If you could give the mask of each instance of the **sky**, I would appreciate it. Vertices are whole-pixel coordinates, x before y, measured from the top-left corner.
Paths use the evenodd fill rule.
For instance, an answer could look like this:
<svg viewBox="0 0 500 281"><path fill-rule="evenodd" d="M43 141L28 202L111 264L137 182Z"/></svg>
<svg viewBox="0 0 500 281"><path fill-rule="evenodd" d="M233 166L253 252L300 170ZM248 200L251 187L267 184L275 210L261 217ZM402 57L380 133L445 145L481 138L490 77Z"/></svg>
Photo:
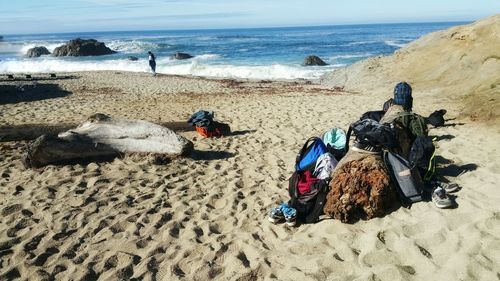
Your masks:
<svg viewBox="0 0 500 281"><path fill-rule="evenodd" d="M256 0L248 1L226 0L52 0L0 0L0 34L80 32L187 29L271 27L383 23L461 21L470 21L500 13L500 0L329 0Z"/></svg>

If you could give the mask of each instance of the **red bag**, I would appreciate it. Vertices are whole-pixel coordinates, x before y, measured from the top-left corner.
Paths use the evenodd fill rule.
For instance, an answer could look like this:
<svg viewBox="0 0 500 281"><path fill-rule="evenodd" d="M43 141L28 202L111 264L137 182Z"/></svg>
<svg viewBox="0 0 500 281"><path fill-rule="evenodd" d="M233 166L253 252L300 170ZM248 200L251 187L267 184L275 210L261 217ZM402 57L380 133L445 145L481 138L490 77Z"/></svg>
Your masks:
<svg viewBox="0 0 500 281"><path fill-rule="evenodd" d="M221 131L217 128L216 127L213 131L209 131L206 127L198 127L196 126L195 128L196 130L201 136L209 138L210 137L218 137L222 136L222 135Z"/></svg>
<svg viewBox="0 0 500 281"><path fill-rule="evenodd" d="M313 176L313 175L310 171L306 170L307 171L304 171L302 176L301 176L297 185L298 187L299 195L302 195L307 193L311 191L311 186L319 181L319 179Z"/></svg>
<svg viewBox="0 0 500 281"><path fill-rule="evenodd" d="M231 131L229 125L227 124L214 121L211 125L212 126L205 127L201 127L195 126L196 131L202 136L207 138L212 137L220 137L226 135L230 135Z"/></svg>

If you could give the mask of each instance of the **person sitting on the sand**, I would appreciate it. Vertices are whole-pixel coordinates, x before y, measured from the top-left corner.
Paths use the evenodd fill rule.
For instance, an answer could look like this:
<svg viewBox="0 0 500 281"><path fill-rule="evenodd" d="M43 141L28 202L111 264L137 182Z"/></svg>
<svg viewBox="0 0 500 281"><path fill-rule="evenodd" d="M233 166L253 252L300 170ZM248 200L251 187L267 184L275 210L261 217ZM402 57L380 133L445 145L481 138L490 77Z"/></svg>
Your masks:
<svg viewBox="0 0 500 281"><path fill-rule="evenodd" d="M411 86L405 82L400 82L395 86L394 93L394 97L384 103L383 111L385 111L385 115L381 118L380 123L392 123L396 119L406 112L411 113L413 104L412 91ZM460 188L455 184L448 184L434 180L432 184L436 187L431 196L433 203L439 208L447 208L453 206L452 200L447 196L447 192L455 192ZM399 154L408 159L409 152L414 139L405 128L396 126L396 131L398 136L399 146ZM443 115L446 114L446 110L437 110L430 117L426 119L424 127L426 128L428 123L436 127L444 125Z"/></svg>
<svg viewBox="0 0 500 281"><path fill-rule="evenodd" d="M150 51L148 51L149 57L149 64L153 73L153 76L156 76L156 66L155 55Z"/></svg>
<svg viewBox="0 0 500 281"><path fill-rule="evenodd" d="M394 91L394 97L390 99L384 103L383 110L386 112L380 121L380 123L390 123L403 112L411 112L413 104L412 92L412 88L408 83L404 82L400 82L395 86Z"/></svg>

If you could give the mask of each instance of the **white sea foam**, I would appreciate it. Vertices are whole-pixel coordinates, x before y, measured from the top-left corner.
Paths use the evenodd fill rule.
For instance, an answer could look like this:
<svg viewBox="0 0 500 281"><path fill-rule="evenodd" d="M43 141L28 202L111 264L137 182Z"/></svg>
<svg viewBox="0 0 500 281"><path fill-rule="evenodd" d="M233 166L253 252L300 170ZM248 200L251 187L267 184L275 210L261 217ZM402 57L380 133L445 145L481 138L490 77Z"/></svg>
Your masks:
<svg viewBox="0 0 500 281"><path fill-rule="evenodd" d="M396 47L400 48L405 46L406 44L407 46L407 43L403 43L399 42L396 40L387 40L385 41L384 42L384 43L390 46Z"/></svg>
<svg viewBox="0 0 500 281"><path fill-rule="evenodd" d="M264 79L296 79L300 78L309 79L313 79L318 78L325 73L339 67L343 66L343 64L337 64L324 67L309 67L282 65L280 64L256 66L218 65L207 64L197 60L179 63L166 59L158 62L157 67L157 73L184 75L189 75L209 77L222 77L241 78ZM0 61L0 73L35 73L58 72L93 71L110 70L121 71L144 72L149 72L149 66L146 60L142 59L138 61L131 61L124 59L106 60L102 61L92 60L83 61L54 58L40 58L36 59L27 59Z"/></svg>
<svg viewBox="0 0 500 281"><path fill-rule="evenodd" d="M143 41L135 40L130 41L116 40L112 40L114 41L107 42L106 45L107 46L111 49L119 52L126 53L145 53L145 52L158 49L158 44Z"/></svg>
<svg viewBox="0 0 500 281"><path fill-rule="evenodd" d="M376 41L358 41L354 42L351 42L344 45L345 46L363 45L368 44L376 43Z"/></svg>
<svg viewBox="0 0 500 281"><path fill-rule="evenodd" d="M19 52L22 54L26 54L28 50L32 48L41 46L45 47L52 53L54 49L64 44L64 42L52 43L54 42L48 43L50 42L36 42L32 43L26 44L22 46Z"/></svg>
<svg viewBox="0 0 500 281"><path fill-rule="evenodd" d="M4 42L0 43L0 53L17 53L21 55L24 55L30 49L37 46L43 46L45 47L51 52L57 47L63 44L63 42L54 42L38 41L34 41L32 42Z"/></svg>
<svg viewBox="0 0 500 281"><path fill-rule="evenodd" d="M210 60L220 58L221 56L217 54L201 54L203 55L198 55L193 59L198 60Z"/></svg>
<svg viewBox="0 0 500 281"><path fill-rule="evenodd" d="M22 47L22 44L9 43L5 42L0 42L0 53L15 53L20 51Z"/></svg>
<svg viewBox="0 0 500 281"><path fill-rule="evenodd" d="M42 57L37 59L28 59L14 60L0 61L0 73L32 73L55 72L93 71L106 70L124 70L138 72L143 71L147 71L149 67L146 61L140 62L133 62L125 59L117 60L96 61L90 60L83 61L69 60L54 58L46 58Z"/></svg>
<svg viewBox="0 0 500 281"><path fill-rule="evenodd" d="M329 57L330 60L344 59L357 58L361 58L373 56L373 54L371 53L359 53L355 54L351 54L341 55L337 55Z"/></svg>

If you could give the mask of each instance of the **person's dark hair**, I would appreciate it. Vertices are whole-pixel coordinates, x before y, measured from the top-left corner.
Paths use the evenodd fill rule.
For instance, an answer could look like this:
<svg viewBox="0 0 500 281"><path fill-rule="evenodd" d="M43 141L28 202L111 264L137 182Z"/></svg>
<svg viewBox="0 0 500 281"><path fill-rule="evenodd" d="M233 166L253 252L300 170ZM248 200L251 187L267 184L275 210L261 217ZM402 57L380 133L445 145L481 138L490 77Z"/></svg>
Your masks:
<svg viewBox="0 0 500 281"><path fill-rule="evenodd" d="M410 85L408 83L404 82L400 82L395 86L394 91L394 98L393 100L394 104L401 105L406 110L412 111L412 89Z"/></svg>

